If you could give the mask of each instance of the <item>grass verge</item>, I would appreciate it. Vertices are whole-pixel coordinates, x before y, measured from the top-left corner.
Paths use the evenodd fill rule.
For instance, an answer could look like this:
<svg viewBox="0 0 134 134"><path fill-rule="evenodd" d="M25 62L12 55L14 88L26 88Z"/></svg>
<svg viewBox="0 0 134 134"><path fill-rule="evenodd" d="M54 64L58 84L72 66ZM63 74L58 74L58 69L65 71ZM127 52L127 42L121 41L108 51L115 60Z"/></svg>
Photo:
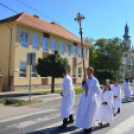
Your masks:
<svg viewBox="0 0 134 134"><path fill-rule="evenodd" d="M30 101L20 101L16 103L12 104L10 101L5 99L5 101L4 99L1 103L6 106L24 106L28 105L35 104L43 102L42 100L31 100L31 104Z"/></svg>
<svg viewBox="0 0 134 134"><path fill-rule="evenodd" d="M51 94L51 91L42 91L40 92L36 92L35 94L43 95L50 94ZM80 89L82 88L76 88L75 91L76 96L77 95L81 95L83 91L83 90ZM62 91L60 90L55 90L55 93L60 93Z"/></svg>

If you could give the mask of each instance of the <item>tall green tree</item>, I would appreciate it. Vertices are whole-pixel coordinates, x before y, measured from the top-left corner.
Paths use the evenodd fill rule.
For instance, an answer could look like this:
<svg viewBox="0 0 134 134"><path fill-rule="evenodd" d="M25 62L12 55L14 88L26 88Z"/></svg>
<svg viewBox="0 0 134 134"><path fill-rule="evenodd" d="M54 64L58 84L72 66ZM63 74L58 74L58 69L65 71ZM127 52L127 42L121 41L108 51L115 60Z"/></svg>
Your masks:
<svg viewBox="0 0 134 134"><path fill-rule="evenodd" d="M38 63L36 67L38 74L42 77L52 77L51 86L51 92L54 93L55 91L55 78L60 78L64 77L62 75L62 70L65 69L69 72L70 72L70 66L67 59L66 58L62 58L58 51L54 51L56 52L52 54L50 54L45 58L38 58Z"/></svg>
<svg viewBox="0 0 134 134"><path fill-rule="evenodd" d="M100 75L103 76L103 74L104 74L110 78L115 78L116 76L116 70L119 70L121 65L122 65L122 57L124 52L128 50L125 43L120 41L120 39L116 37L117 38L110 39L106 39L102 38L95 41L94 47L92 47L89 51L89 62L90 66L93 66L95 70L95 73L96 77L101 78ZM106 78L102 78L102 80L100 81L102 81ZM111 71L111 75L110 73Z"/></svg>

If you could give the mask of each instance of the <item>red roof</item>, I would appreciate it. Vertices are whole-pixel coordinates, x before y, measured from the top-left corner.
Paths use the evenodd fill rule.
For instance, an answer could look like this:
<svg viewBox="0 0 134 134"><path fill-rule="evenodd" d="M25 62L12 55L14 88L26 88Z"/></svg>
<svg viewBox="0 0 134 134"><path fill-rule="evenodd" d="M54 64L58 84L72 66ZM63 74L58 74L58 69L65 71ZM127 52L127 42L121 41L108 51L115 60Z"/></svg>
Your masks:
<svg viewBox="0 0 134 134"><path fill-rule="evenodd" d="M73 34L61 26L55 23L49 23L45 21L38 18L37 18L25 13L22 13L18 14L14 16L10 17L6 19L0 20L0 24L2 23L14 21L19 23L33 27L44 31L47 32L54 34L56 34L58 36L71 40L75 42L81 43L81 42L80 38L77 37ZM82 42L85 44L89 46L89 44L85 42Z"/></svg>

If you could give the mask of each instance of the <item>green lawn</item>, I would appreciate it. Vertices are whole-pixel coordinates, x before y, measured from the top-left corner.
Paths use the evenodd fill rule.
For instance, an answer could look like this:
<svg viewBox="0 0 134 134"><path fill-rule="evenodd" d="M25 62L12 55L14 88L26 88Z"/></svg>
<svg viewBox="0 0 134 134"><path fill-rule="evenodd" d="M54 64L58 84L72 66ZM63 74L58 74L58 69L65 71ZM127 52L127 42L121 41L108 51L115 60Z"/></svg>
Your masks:
<svg viewBox="0 0 134 134"><path fill-rule="evenodd" d="M75 91L76 96L77 95L81 95L83 90L80 89L82 88L76 88ZM35 92L35 94L43 94L41 95L49 94L52 92L50 91L43 91L39 92ZM62 91L60 90L55 90L55 93L60 93Z"/></svg>

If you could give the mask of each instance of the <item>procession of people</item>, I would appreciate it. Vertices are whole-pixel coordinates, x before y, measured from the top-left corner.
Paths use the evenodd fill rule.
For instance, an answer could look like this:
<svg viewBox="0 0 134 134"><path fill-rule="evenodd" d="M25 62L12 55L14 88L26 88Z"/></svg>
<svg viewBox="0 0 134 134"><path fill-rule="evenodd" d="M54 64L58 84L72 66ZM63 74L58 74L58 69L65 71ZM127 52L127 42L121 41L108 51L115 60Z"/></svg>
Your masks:
<svg viewBox="0 0 134 134"><path fill-rule="evenodd" d="M95 121L99 121L99 124L102 128L104 121L109 126L114 121L114 117L118 114L120 114L121 108L121 88L117 79L115 79L113 87L112 85L111 87L109 79L106 79L105 83L102 89L103 90L101 90L99 82L94 76L94 70L92 67L88 67L90 68L87 68L87 78L85 77L82 82L81 87L83 91L78 107L75 122L75 127L79 128L83 128L83 134L90 134L92 133L92 129L95 125ZM73 123L74 123L74 119L72 111L74 105L75 99L75 93L72 80L70 76L68 74L67 70L63 70L62 74L64 78L63 83L61 94L62 98L61 107L61 118L63 119L63 123L59 128L59 129L63 129L67 127L68 124ZM128 83L128 78L126 78L123 84L124 88L124 94L126 99L128 100L130 96L132 96L130 87L130 83ZM134 79L133 81L133 95L134 93Z"/></svg>

